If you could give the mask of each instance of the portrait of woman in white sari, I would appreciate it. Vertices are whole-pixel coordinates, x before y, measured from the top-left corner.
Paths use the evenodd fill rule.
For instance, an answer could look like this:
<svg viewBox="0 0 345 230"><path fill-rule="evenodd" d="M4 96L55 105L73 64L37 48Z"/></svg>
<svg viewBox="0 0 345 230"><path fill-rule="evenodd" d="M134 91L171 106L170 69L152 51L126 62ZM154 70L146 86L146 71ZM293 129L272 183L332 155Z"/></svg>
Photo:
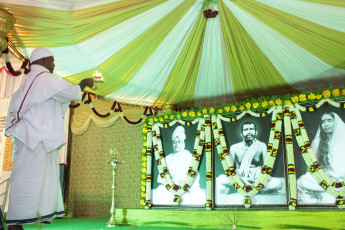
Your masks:
<svg viewBox="0 0 345 230"><path fill-rule="evenodd" d="M342 182L345 178L345 169L344 165L345 161L345 125L342 119L334 112L326 112L321 115L320 123L317 131L315 137L312 142L312 148L319 163L327 176L335 182ZM297 180L298 196L299 204L335 204L336 198L324 190L317 182L309 171Z"/></svg>

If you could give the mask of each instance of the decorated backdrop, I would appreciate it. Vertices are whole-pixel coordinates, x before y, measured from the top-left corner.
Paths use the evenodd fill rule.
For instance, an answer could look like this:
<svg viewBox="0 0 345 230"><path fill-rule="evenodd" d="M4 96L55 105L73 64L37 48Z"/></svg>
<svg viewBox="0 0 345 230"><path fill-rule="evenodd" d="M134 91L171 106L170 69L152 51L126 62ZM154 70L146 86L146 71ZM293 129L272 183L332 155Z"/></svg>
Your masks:
<svg viewBox="0 0 345 230"><path fill-rule="evenodd" d="M342 166L345 162L344 153L345 104L344 100L345 90L340 87L318 91L280 97L254 99L250 102L189 110L147 118L143 128L143 156L142 181L146 186L142 187L143 192L141 202L146 208L155 207L156 194L152 186L152 180L163 181L162 189L167 193L166 198L170 197L172 206L180 206L194 193L193 188L195 184L199 185L199 163L206 157L206 201L204 206L208 209L232 205L242 206L246 208L270 205L274 207L282 206L291 209L315 206L325 206L329 208L344 208L344 201L345 191L344 187L345 173ZM192 126L199 123L196 133L193 152L183 151L185 157L179 159L179 163L174 162L179 158L172 158L166 150L165 143L169 143L161 134L162 128L168 128L178 125L174 132L179 128L184 132L172 136L172 140L185 141L186 137L183 126ZM159 174L153 176L151 167L157 163ZM178 179L176 168L179 168L178 174L183 176L183 180ZM183 150L175 151L174 156L179 156ZM204 146L206 150L204 155L202 150ZM183 167L184 163L190 166ZM200 197L199 202L204 201Z"/></svg>

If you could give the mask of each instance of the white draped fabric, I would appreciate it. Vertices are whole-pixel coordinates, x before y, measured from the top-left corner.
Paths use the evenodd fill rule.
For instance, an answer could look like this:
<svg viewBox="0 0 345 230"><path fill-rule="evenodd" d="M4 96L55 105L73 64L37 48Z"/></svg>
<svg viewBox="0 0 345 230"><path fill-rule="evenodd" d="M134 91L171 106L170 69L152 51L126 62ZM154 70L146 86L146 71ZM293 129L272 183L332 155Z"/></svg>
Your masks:
<svg viewBox="0 0 345 230"><path fill-rule="evenodd" d="M315 79L315 76L319 77L336 76L345 74L345 70L336 69L293 42L268 26L237 6L229 0L222 0L236 17L270 61L288 83L292 84L304 79L305 81Z"/></svg>
<svg viewBox="0 0 345 230"><path fill-rule="evenodd" d="M151 1L131 1L99 0L79 0L69 1L47 0L0 0L8 10L16 14L17 28L10 37L16 46L27 55L39 44L49 44L48 48L54 53L56 62L55 73L67 79L75 84L89 75L93 69L103 70L104 84L99 84L99 95L114 100L126 103L140 105L188 104L187 107L212 106L236 101L237 94L249 99L251 95L242 95L261 86L273 87L280 83L292 90L296 83L344 75L345 71L342 63L344 55L341 49L343 39L336 40L337 44L331 44L329 48L336 47L334 53L336 61L332 62L322 55L318 55L319 38L305 45L283 34L273 24L296 28L304 26L301 31L306 32L305 24L312 22L318 25L311 32L325 38L323 45L330 43L332 39L340 37L345 29L345 9L339 0L321 4L316 1L286 0L233 1L229 0L211 1L212 5L203 8L202 3L207 2L202 0L190 1L183 0ZM2 70L0 82L0 98L12 94L21 82L20 77L12 78L4 75ZM198 53L193 50L183 57L187 67L181 71L181 81L173 70L181 62L181 53L195 36L199 41L197 49ZM85 17L96 14L110 15L117 10L116 17L125 18L112 23L108 17L104 17L106 26L99 24L95 27L92 20ZM266 7L274 17L261 18L255 15L255 6L259 9ZM216 18L205 19L202 12L208 7L221 12ZM244 53L253 54L256 49L269 59L266 63L261 59L251 63L251 56ZM137 63L123 62L119 65L117 60L130 60L137 46L142 51L134 54L140 56ZM162 31L166 33L158 40L156 36L140 36L149 31ZM242 33L241 38L247 38L240 41L228 39L224 34ZM188 73L190 64L196 66L195 77ZM35 7L35 16L28 14L26 6ZM140 45L140 39L147 40L147 53ZM284 13L284 21L274 21L280 13ZM240 29L225 25L229 23L240 23ZM44 37L44 28L54 28L55 23L60 30L49 29ZM255 76L259 71L254 68L271 69ZM229 12L234 15L226 19L220 16ZM67 33L58 33L61 29L72 32L70 37ZM183 87L174 82L184 82L190 87ZM165 30L158 28L168 25L173 29ZM194 26L200 24L197 32L204 31L196 35ZM236 50L241 50L235 57L230 54ZM56 12L51 18L46 12ZM134 7L137 6L146 9L141 11ZM16 70L20 64L12 63ZM247 70L243 72L234 70L242 68ZM128 16L127 12L138 11ZM199 64L193 61L197 56ZM109 62L109 58L113 58L114 63ZM288 15L295 19L290 21ZM39 38L32 35L41 34ZM243 73L248 74L244 80ZM56 18L65 19L60 22ZM176 21L170 19L179 17ZM275 79L270 82L266 79Z"/></svg>
<svg viewBox="0 0 345 230"><path fill-rule="evenodd" d="M306 1L300 0L286 0L282 1L270 0L256 0L256 1L273 7L305 19L324 26L330 28L340 31L345 32L345 8L314 3Z"/></svg>
<svg viewBox="0 0 345 230"><path fill-rule="evenodd" d="M55 62L58 63L55 73L59 76L64 77L79 73L79 72L95 68L127 45L173 10L183 2L182 0L171 0L150 10L144 12L120 24L108 29L85 41L72 46L56 47L46 47L54 54ZM28 56L32 52L33 48L27 48L22 51ZM103 44L113 44L110 46L106 46ZM70 54L67 57L66 54Z"/></svg>
<svg viewBox="0 0 345 230"><path fill-rule="evenodd" d="M207 20L206 30L205 34L200 63L198 75L195 92L195 99L212 98L217 98L219 101L219 96L228 97L233 94L233 90L228 62L228 58L226 54L226 50L224 46L223 33L221 24L220 17L212 18ZM218 6L213 5L214 9L218 11ZM217 88L217 90L213 89Z"/></svg>
<svg viewBox="0 0 345 230"><path fill-rule="evenodd" d="M265 96L272 96L284 93L288 94L295 93L299 90L313 90L317 87L328 88L330 84L336 85L341 84L341 78L345 73L345 6L343 0L243 0L239 1L227 0L212 1L200 0L99 0L75 0L69 1L47 0L0 0L4 4L4 8L14 13L16 18L15 30L8 37L18 49L28 55L37 46L44 46L50 49L55 55L56 64L55 73L74 84L96 71L102 72L104 80L97 91L89 90L99 96L129 104L159 106L174 105L187 108L205 106L210 107ZM218 10L219 14L214 18L205 18L202 12L207 9ZM314 81L321 82L315 87ZM29 11L30 6L34 11Z"/></svg>
<svg viewBox="0 0 345 230"><path fill-rule="evenodd" d="M37 7L41 7L71 11L84 9L93 7L113 2L120 1L118 0L99 0L95 1L85 0L72 1L62 0L54 0L50 1L42 0L24 0L26 1L20 0L1 0L0 3L18 5L32 6Z"/></svg>
<svg viewBox="0 0 345 230"><path fill-rule="evenodd" d="M121 101L125 100L128 103L144 102L145 101L151 104L158 98L164 87L169 75L181 52L188 37L192 30L201 9L201 0L197 0L195 4L191 8L168 35L143 66L131 80L128 85L111 94L106 96L107 98L111 98L116 95L117 98ZM147 86L150 86L151 91L147 91ZM126 98L132 98L132 101L126 100ZM160 81L155 81L158 77ZM143 88L138 90L138 86Z"/></svg>

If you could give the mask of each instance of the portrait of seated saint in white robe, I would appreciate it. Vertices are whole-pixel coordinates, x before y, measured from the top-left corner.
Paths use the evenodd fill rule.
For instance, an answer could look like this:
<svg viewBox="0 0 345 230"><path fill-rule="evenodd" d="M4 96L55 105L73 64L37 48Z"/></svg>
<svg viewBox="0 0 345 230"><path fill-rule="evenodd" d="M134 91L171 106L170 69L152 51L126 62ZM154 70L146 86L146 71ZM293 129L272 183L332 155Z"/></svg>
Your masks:
<svg viewBox="0 0 345 230"><path fill-rule="evenodd" d="M167 155L166 156L166 162L168 170L171 176L174 183L182 187L193 158L192 153L185 148L185 143L186 137L185 130L183 126L177 126L173 132L172 137L172 144L173 152ZM186 192L182 197L181 205L204 205L206 201L205 191L200 188L200 176L197 172L195 179L188 192ZM152 190L152 204L167 205L173 205L173 196L166 188L160 176L159 175L156 182L160 184L157 188Z"/></svg>

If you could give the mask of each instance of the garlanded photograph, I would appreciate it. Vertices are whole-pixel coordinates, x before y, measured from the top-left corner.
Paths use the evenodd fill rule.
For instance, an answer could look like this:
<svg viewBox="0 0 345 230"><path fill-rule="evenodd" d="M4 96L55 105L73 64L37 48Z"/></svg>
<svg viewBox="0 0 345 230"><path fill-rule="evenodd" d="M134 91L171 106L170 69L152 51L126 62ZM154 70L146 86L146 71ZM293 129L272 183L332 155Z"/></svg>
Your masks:
<svg viewBox="0 0 345 230"><path fill-rule="evenodd" d="M330 105L328 106L323 105L320 108L313 112L301 112L302 118L311 144L311 148L317 161L318 170L314 172L310 171L305 163L298 150L295 147L296 165L298 164L299 168L296 173L297 179L298 198L299 204L314 205L336 205L336 197L326 190L324 184L319 182L319 180L325 181L333 181L328 185L334 187L335 191L340 191L344 189L343 182L345 179L345 166L344 168L345 157L344 153L345 145L344 137L345 133L345 110L337 108Z"/></svg>
<svg viewBox="0 0 345 230"><path fill-rule="evenodd" d="M190 169L195 158L193 155L196 136L197 138L197 124L189 126L177 125L167 128L161 128L161 138L167 169L175 185L183 187L186 178L190 173ZM200 161L199 171L195 173L194 180L191 184L187 192L181 196L180 206L204 206L206 202L206 198L205 159L203 152L202 153ZM157 165L161 163L161 159L154 159L152 164L153 170L152 193L152 205L161 205L165 206L170 205L174 205L174 195L170 193L159 172Z"/></svg>
<svg viewBox="0 0 345 230"><path fill-rule="evenodd" d="M269 137L271 129L271 120L272 116L269 115L263 118L249 117L245 117L235 122L222 122L226 142L229 147L229 155L234 167L235 172L239 177L245 186L252 186L258 179L262 170L268 151ZM284 174L284 169L282 145L280 144L278 149L275 163L271 175L262 188L259 193L251 198L252 205L286 205L286 192ZM216 157L216 181L215 192L216 190L215 202L217 206L232 205L242 205L245 197L236 190L225 173L218 155Z"/></svg>

